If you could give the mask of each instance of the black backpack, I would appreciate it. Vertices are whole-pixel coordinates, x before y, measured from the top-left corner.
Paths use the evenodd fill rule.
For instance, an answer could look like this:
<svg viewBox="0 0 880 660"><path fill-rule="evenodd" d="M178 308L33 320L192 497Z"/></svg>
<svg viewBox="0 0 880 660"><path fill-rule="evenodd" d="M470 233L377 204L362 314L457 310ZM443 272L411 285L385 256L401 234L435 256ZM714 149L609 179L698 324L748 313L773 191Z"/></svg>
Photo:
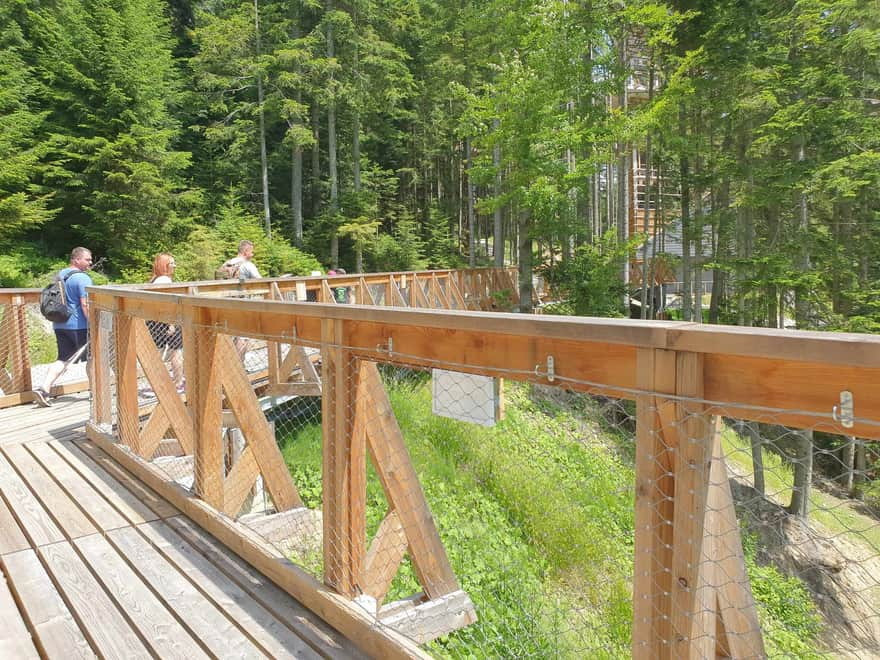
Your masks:
<svg viewBox="0 0 880 660"><path fill-rule="evenodd" d="M65 323L70 317L70 312L67 306L65 291L65 283L71 276L82 271L74 270L62 278L60 274L56 274L52 282L42 289L40 297L40 310L43 316L49 320L56 323Z"/></svg>

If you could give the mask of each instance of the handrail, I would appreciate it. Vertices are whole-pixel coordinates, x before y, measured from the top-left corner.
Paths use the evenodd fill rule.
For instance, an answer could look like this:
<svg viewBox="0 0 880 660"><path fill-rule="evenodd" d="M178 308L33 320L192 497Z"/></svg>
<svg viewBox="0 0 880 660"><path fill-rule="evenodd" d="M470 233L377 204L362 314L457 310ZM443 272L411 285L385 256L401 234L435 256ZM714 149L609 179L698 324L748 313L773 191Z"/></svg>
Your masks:
<svg viewBox="0 0 880 660"><path fill-rule="evenodd" d="M515 269L480 268L465 270L456 269L323 276L264 278L253 280L220 280L148 284L112 285L117 289L171 293L197 293L204 297L229 295L234 296L264 294L276 287L283 298L306 299L313 293L318 301L329 302L326 292L340 287L350 289L356 297L367 298L364 288L382 285L388 290L381 302L384 306L406 305L423 306L411 297L417 294L416 287L409 287L407 299L396 295L395 291L407 291L406 282L441 281L453 296L438 295L425 302L426 306L466 309L493 309L498 302L490 294L507 289L512 305L519 301ZM17 320L2 327L6 332L0 334L0 355L14 356L11 371L6 378L0 377L3 393L0 397L0 408L33 401L31 367L29 357L30 341L24 308L39 302L41 289L37 288L0 289L0 305L10 307ZM77 392L88 389L88 380L54 386L52 395ZM104 287L91 287L92 292ZM378 302L370 299L370 305Z"/></svg>
<svg viewBox="0 0 880 660"><path fill-rule="evenodd" d="M184 349L198 361L186 377L194 392L187 402L196 464L220 470L213 437L220 426L219 402L209 403L224 380L224 392L240 392L243 381L228 366L235 361L228 336L258 337L271 342L320 346L323 361L324 464L342 472L325 484L325 569L335 592L353 598L364 551L362 534L346 512L359 511L354 484L363 484L365 450L353 444L360 426L349 418L361 394L352 383L379 382L364 365L376 363L454 369L458 371L555 385L590 392L598 388L607 395L636 400L636 552L634 654L640 657L676 657L705 650L700 646L722 629L731 633L726 644L763 648L741 554L728 558L726 597L736 601L736 609L719 612L719 626L695 615L703 607L693 586L701 582L707 561L701 553L708 533L725 534L726 548L740 548L738 526L716 518L732 506L713 420L726 416L765 421L769 411L776 423L880 440L880 426L872 421L880 410L880 336L714 326L677 322L535 316L455 310L417 309L209 297L141 288L104 287L89 289L96 315L102 309L115 317L117 357L129 367L117 367L118 406L135 406L134 410L119 409L119 435L130 447L139 443L134 377L136 321L156 319L184 325ZM850 393L859 413L846 430L832 414L844 391ZM93 435L109 422L110 392L97 383L94 390L97 418ZM210 491L200 489L197 467L196 488L207 506L223 507L222 473ZM455 588L455 577L443 572L442 556L437 566L444 587L429 597L443 597ZM661 465L656 455L677 447L672 465ZM352 278L332 279L334 285L360 285ZM110 364L96 364L107 384ZM395 438L395 425L389 424L382 438ZM381 445L371 448L382 469ZM380 401L370 401L369 409L389 409ZM175 423L186 425L188 417L177 414ZM659 565L665 578L651 578ZM206 385L206 376L223 372L213 381ZM309 593L294 594L309 603ZM326 546L332 537L341 547Z"/></svg>

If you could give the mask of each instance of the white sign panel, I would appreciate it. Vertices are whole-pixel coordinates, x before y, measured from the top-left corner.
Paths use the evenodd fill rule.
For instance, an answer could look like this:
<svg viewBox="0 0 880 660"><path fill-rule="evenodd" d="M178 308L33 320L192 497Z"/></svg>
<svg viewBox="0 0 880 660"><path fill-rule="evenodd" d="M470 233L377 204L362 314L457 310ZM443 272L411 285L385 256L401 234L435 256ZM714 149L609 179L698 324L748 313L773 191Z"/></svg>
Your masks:
<svg viewBox="0 0 880 660"><path fill-rule="evenodd" d="M487 426L494 426L500 418L501 405L500 382L492 377L476 375L438 369L432 369L432 412L436 415Z"/></svg>

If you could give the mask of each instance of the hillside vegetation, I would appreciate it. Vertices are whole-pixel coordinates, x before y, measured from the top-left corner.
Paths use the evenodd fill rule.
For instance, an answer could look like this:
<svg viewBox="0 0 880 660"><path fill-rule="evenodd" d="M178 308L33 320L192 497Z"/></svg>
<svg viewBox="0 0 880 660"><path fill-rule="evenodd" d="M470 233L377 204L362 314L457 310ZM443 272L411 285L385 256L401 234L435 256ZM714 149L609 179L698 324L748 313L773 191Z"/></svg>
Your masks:
<svg viewBox="0 0 880 660"><path fill-rule="evenodd" d="M528 657L625 658L630 656L633 529L633 434L627 427L621 403L549 388L505 381L506 419L489 429L432 415L430 383L425 374L395 372L386 378L393 407L459 581L477 606L479 622L431 643L430 650L439 656L461 658ZM806 587L797 578L784 576L774 566L757 564L755 539L746 536L748 567L770 656L807 658L818 655L819 616ZM283 431L282 451L308 507L319 508L321 503L320 414L314 408L280 424ZM373 533L388 509L380 485L372 470L368 482L368 535ZM407 560L393 584L388 600L405 597L420 590ZM292 558L320 572L320 556Z"/></svg>

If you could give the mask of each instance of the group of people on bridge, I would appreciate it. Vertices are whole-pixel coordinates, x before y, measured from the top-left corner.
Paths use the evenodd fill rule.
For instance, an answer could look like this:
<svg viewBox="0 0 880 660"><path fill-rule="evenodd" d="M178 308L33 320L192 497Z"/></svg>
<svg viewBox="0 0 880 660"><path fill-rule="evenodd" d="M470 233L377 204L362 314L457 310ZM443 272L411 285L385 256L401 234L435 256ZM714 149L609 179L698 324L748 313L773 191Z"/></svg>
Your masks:
<svg viewBox="0 0 880 660"><path fill-rule="evenodd" d="M41 407L51 407L51 394L53 386L58 379L71 364L86 361L87 354L89 322L87 288L94 284L88 273L92 266L93 260L91 251L84 247L76 247L71 252L68 266L60 271L57 276L63 287L64 296L69 314L67 320L52 322L57 348L57 359L49 365L41 386L33 390L34 401ZM181 329L171 324L149 321L148 327L157 346L170 363L172 378L179 393L183 392L185 386L183 368ZM254 244L247 239L239 242L237 255L225 262L217 272L218 278L242 280L260 278L261 274L253 262ZM170 284L173 280L176 263L171 253L161 252L154 258L150 283Z"/></svg>

